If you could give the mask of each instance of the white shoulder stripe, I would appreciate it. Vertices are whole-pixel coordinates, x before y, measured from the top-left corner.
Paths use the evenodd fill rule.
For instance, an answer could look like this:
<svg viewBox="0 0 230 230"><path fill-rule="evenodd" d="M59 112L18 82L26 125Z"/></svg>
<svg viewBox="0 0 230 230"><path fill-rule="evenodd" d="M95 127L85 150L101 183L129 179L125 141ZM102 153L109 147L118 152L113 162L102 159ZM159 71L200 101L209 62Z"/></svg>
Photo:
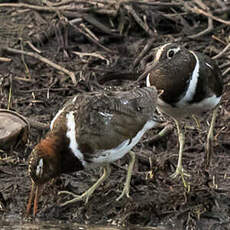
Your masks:
<svg viewBox="0 0 230 230"><path fill-rule="evenodd" d="M58 112L52 120L50 126L51 131L53 128L54 123L55 121L58 117L64 110L64 108L58 111Z"/></svg>
<svg viewBox="0 0 230 230"><path fill-rule="evenodd" d="M78 148L78 144L76 140L76 126L74 116L74 112L72 111L67 114L66 113L67 125L67 131L66 135L69 139L70 140L69 147L72 151L75 156L81 161L84 166L85 164L83 155Z"/></svg>
<svg viewBox="0 0 230 230"><path fill-rule="evenodd" d="M184 97L180 99L181 100L177 103L175 104L179 106L187 104L187 102L191 101L193 98L195 94L197 86L199 76L199 72L200 66L199 60L195 53L192 51L188 51L191 52L193 54L196 60L196 64L192 74L191 80L190 80L188 88Z"/></svg>
<svg viewBox="0 0 230 230"><path fill-rule="evenodd" d="M149 76L150 78L150 73L149 73L146 78L146 86L149 87L151 86Z"/></svg>

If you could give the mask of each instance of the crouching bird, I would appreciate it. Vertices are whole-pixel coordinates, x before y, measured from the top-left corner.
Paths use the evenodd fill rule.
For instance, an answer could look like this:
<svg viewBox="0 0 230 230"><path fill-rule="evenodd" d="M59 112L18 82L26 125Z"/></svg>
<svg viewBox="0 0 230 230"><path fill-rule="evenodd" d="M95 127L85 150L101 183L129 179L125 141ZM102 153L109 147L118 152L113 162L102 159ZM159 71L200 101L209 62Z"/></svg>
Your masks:
<svg viewBox="0 0 230 230"><path fill-rule="evenodd" d="M179 141L179 157L177 167L175 173L171 176L174 178L180 174L185 185L184 175L190 176L185 173L182 164L182 157L185 138L181 126L181 120L184 118L202 114L213 110L213 114L207 138L206 150L207 158L207 165L209 165L210 159L213 149L213 130L217 113L217 109L221 99L223 88L223 84L220 71L218 67L212 59L200 53L189 50L175 43L168 43L157 48L154 56L154 60L142 75L140 78L145 77L147 86L155 86L158 90L162 90L163 92L159 97L157 105L160 110L174 119L177 128Z"/></svg>
<svg viewBox="0 0 230 230"><path fill-rule="evenodd" d="M145 132L158 124L162 120L156 112L156 103L158 96L155 87L146 87L144 88L138 88L125 92L99 92L79 94L65 104L65 105L57 114L51 122L50 129L45 138L40 143L35 146L28 160L29 164L28 169L32 182L32 186L27 209L27 215L29 215L31 209L32 203L34 203L33 216L37 211L37 205L41 189L43 184L63 173L69 173L93 167L102 166L104 169L104 173L94 185L81 195L77 195L66 191L59 192L59 194L71 194L74 198L62 204L62 206L68 204L81 200L85 200L87 202L89 198L98 187L110 174L110 168L109 164L121 158L128 152L131 158L129 165L125 184L122 193L116 200L120 200L125 194L128 198L132 171L135 160L135 154L130 151L139 141Z"/></svg>

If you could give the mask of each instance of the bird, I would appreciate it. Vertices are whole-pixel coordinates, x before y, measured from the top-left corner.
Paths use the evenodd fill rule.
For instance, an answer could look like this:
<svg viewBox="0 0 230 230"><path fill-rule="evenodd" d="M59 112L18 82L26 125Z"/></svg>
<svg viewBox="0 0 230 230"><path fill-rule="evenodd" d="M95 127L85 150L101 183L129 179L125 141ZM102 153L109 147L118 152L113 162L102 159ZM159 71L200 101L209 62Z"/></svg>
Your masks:
<svg viewBox="0 0 230 230"><path fill-rule="evenodd" d="M158 99L157 107L162 113L172 117L175 122L177 128L179 143L179 155L176 170L170 177L175 178L181 176L185 187L188 186L183 176L191 176L184 171L182 163L183 150L184 146L185 138L182 126L182 121L191 117L196 118L212 110L212 118L207 137L207 140L205 148L207 161L206 165L208 168L213 149L213 132L217 114L218 106L220 103L223 92L223 83L220 69L219 69L217 64L209 57L201 53L190 50L177 43L167 43L158 47L157 47L153 53L153 60L147 65L144 72L139 79L144 77L146 81L146 86L155 86L158 90L162 90L162 92Z"/></svg>
<svg viewBox="0 0 230 230"><path fill-rule="evenodd" d="M140 140L146 131L159 125L163 120L156 111L156 103L158 95L155 87L137 87L127 91L114 91L92 92L78 94L72 98L60 109L51 122L50 129L46 135L33 149L28 159L28 172L32 182L26 213L28 217L33 204L33 217L37 213L39 197L44 184L54 178L64 173L71 173L89 168L100 167L104 168L103 174L94 185L81 195L77 195L67 191L61 191L57 194L68 194L73 196L73 199L61 204L63 206L82 200L87 203L89 198L98 187L110 175L110 163L122 158L128 152L131 159L128 168L125 185L121 194L117 199L118 201L125 195L129 197L131 175L135 160L135 154L131 150Z"/></svg>

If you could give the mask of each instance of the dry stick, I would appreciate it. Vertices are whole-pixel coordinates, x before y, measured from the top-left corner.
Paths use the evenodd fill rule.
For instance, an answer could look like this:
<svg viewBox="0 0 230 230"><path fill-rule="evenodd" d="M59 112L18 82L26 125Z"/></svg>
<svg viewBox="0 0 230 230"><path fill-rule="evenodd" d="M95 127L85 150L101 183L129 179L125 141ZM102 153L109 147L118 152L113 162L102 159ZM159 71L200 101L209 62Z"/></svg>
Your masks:
<svg viewBox="0 0 230 230"><path fill-rule="evenodd" d="M139 16L137 15L135 11L132 7L133 6L124 5L126 6L124 6L127 11L131 14L136 21L143 29L150 37L153 37L154 36L154 32L149 28L147 24L143 22Z"/></svg>
<svg viewBox="0 0 230 230"><path fill-rule="evenodd" d="M230 47L230 42L222 51L215 56L212 57L212 59L216 59L222 56Z"/></svg>
<svg viewBox="0 0 230 230"><path fill-rule="evenodd" d="M150 39L147 43L144 48L134 61L133 65L134 67L139 64L140 61L147 52L148 52L155 40L155 38L151 38L153 39Z"/></svg>
<svg viewBox="0 0 230 230"><path fill-rule="evenodd" d="M0 8L3 7L14 7L23 8L27 8L35 10L42 11L55 12L57 10L69 10L73 8L71 7L72 8L68 7L68 9L66 6L62 7L57 7L59 8L55 7L56 8L52 7L53 8L49 7L41 6L28 4L20 3L2 3L1 5L0 3Z"/></svg>
<svg viewBox="0 0 230 230"><path fill-rule="evenodd" d="M227 74L229 71L230 73L230 68L227 68L222 74L223 76Z"/></svg>
<svg viewBox="0 0 230 230"><path fill-rule="evenodd" d="M131 0L123 2L126 4L140 4L144 5L157 6L163 6L167 7L180 6L182 5L182 3L172 2L161 2L160 0L158 1L141 0L137 0L133 1L134 0Z"/></svg>
<svg viewBox="0 0 230 230"><path fill-rule="evenodd" d="M14 53L27 55L35 58L49 65L58 70L63 72L69 76L70 76L71 79L74 85L78 84L77 83L77 81L74 73L55 63L44 57L43 57L40 55L36 53L28 52L12 48L8 47L3 47L2 49L7 51L10 52Z"/></svg>
<svg viewBox="0 0 230 230"><path fill-rule="evenodd" d="M91 36L80 28L72 23L70 22L72 21L69 22L72 27L73 25L73 29L74 28L79 32L83 34L85 36L91 41L96 44L96 45L100 47L106 51L112 54L116 53L115 52L111 50L108 48L107 48L101 44Z"/></svg>
<svg viewBox="0 0 230 230"><path fill-rule="evenodd" d="M36 120L29 118L27 118L28 123L29 121L30 127L36 128L34 129L45 130L43 129L48 130L49 128L49 124L44 123L36 121Z"/></svg>
<svg viewBox="0 0 230 230"><path fill-rule="evenodd" d="M208 33L212 31L214 27L213 26L213 19L209 17L208 18L208 25L207 29L204 30L194 35L187 36L190 38L197 38ZM210 11L209 10L209 9L202 1L198 0L193 0L195 3L199 5L202 9ZM186 3L184 6L185 6L185 8L193 12L194 9L191 7Z"/></svg>
<svg viewBox="0 0 230 230"><path fill-rule="evenodd" d="M12 59L3 57L0 57L0 62L11 62Z"/></svg>
<svg viewBox="0 0 230 230"><path fill-rule="evenodd" d="M173 125L169 124L167 125L157 134L153 136L153 137L143 141L143 143L145 143L152 144L161 139L170 133L173 129Z"/></svg>
<svg viewBox="0 0 230 230"><path fill-rule="evenodd" d="M190 38L194 38L192 39L197 38L208 33L212 31L214 27L213 26L213 19L209 17L208 20L208 25L207 29L204 30L194 35L187 36Z"/></svg>
<svg viewBox="0 0 230 230"><path fill-rule="evenodd" d="M221 43L225 45L226 45L226 42L222 40L218 37L214 35L212 35L212 37L215 41L216 40Z"/></svg>
<svg viewBox="0 0 230 230"><path fill-rule="evenodd" d="M61 11L80 12L87 12L92 11L92 6L90 7L68 6L70 5L56 7L50 6L52 7L40 6L35 5L20 3L2 3L1 5L0 3L0 8L3 7L27 8L30 9L39 11L54 12ZM101 8L96 8L94 9L97 13L113 15L115 16L117 13L117 11L108 9L104 9L106 8L102 6ZM80 2L79 0L78 2L74 2L80 4L85 4L86 2L84 1ZM92 0L88 1L87 0L87 4L92 4Z"/></svg>
<svg viewBox="0 0 230 230"><path fill-rule="evenodd" d="M193 0L193 2L194 2L200 7L205 10L208 10L208 7L201 1L203 0Z"/></svg>
<svg viewBox="0 0 230 230"><path fill-rule="evenodd" d="M215 16L210 13L206 12L203 10L196 7L193 9L193 11L194 13L201 14L208 17L212 18L214 20L227 25L230 25L230 21L227 21L222 19Z"/></svg>
<svg viewBox="0 0 230 230"><path fill-rule="evenodd" d="M119 32L115 30L112 30L107 26L101 22L97 20L98 19L91 14L83 14L83 16L82 16L84 19L85 20L89 23L103 32L107 34L109 34L115 37L118 37L119 38L123 36L117 33Z"/></svg>
<svg viewBox="0 0 230 230"><path fill-rule="evenodd" d="M224 69L222 68L229 67L230 66L230 62L229 61L227 62L222 63L224 64L219 65L219 68Z"/></svg>
<svg viewBox="0 0 230 230"><path fill-rule="evenodd" d="M98 5L98 3L103 4L112 5L110 4L114 4L118 1L114 0L113 1L111 0L93 0L95 1L89 0L81 0L83 1L76 0L78 1L74 0L65 0L58 2L54 3L46 0L46 3L47 1L50 5L55 6L57 6L72 3L70 2L80 4L84 4L88 3L86 4Z"/></svg>
<svg viewBox="0 0 230 230"><path fill-rule="evenodd" d="M207 17L209 17L213 19L214 20L227 25L230 25L230 21L227 21L222 19L215 16L210 13L206 12L203 10L197 7L195 7L193 8L188 5L188 3L184 3L184 1L180 0L180 2L184 4L184 7L192 12L197 14L201 14ZM198 1L195 2L198 3ZM199 4L200 6L202 5L200 4Z"/></svg>
<svg viewBox="0 0 230 230"><path fill-rule="evenodd" d="M71 3L75 2L73 1L75 0L68 0L62 1L55 3L54 3L50 1L46 0L43 2L49 6L54 6L52 7L57 6L65 5Z"/></svg>

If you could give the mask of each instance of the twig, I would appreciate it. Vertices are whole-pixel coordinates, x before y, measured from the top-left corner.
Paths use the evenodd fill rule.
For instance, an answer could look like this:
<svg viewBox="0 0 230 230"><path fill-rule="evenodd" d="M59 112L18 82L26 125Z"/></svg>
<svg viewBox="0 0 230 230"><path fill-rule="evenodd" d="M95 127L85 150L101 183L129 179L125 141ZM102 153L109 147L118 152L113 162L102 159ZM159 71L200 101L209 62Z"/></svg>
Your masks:
<svg viewBox="0 0 230 230"><path fill-rule="evenodd" d="M89 34L89 36L93 39L98 42L99 40L99 38L88 28L87 28L85 24L81 23L80 24L79 26L88 34Z"/></svg>
<svg viewBox="0 0 230 230"><path fill-rule="evenodd" d="M8 47L3 47L2 49L7 51L10 52L14 53L27 55L35 58L51 66L56 69L65 73L70 77L74 85L78 84L74 73L57 64L42 56L36 53L29 52L12 48Z"/></svg>
<svg viewBox="0 0 230 230"><path fill-rule="evenodd" d="M34 119L27 118L27 119L29 123L31 128L32 127L38 129L44 130L44 129L48 130L49 128L49 124L44 123L33 120Z"/></svg>
<svg viewBox="0 0 230 230"><path fill-rule="evenodd" d="M28 44L31 49L38 53L41 53L41 51L34 46L30 41L25 42Z"/></svg>
<svg viewBox="0 0 230 230"><path fill-rule="evenodd" d="M151 37L155 36L154 35L154 32L149 28L147 24L143 22L139 16L137 15L135 11L132 7L133 6L127 5L124 6L125 8L133 17L143 30Z"/></svg>
<svg viewBox="0 0 230 230"><path fill-rule="evenodd" d="M139 63L142 58L149 50L152 46L155 40L155 38L151 38L153 39L148 40L147 44L145 46L137 57L134 61L133 65L134 67L139 64Z"/></svg>
<svg viewBox="0 0 230 230"><path fill-rule="evenodd" d="M190 38L197 38L206 34L212 31L213 29L213 19L210 17L208 17L208 25L207 29L204 30L194 35L187 36ZM196 4L200 6L203 10L205 10L209 11L209 8L200 0L193 0ZM194 8L190 7L187 3L183 6L185 6L185 8L193 12L194 12Z"/></svg>
<svg viewBox="0 0 230 230"><path fill-rule="evenodd" d="M35 10L42 11L54 12L58 9L59 10L66 10L70 8L70 7L67 8L66 6L62 7L48 7L35 5L20 3L2 3L1 5L0 3L0 8L3 7L8 7L23 8L27 8Z"/></svg>
<svg viewBox="0 0 230 230"><path fill-rule="evenodd" d="M219 65L219 68L222 69L226 67L229 67L230 66L230 62L229 61L227 62L222 63L224 64Z"/></svg>
<svg viewBox="0 0 230 230"><path fill-rule="evenodd" d="M96 27L103 32L113 36L116 37L120 38L123 36L119 34L118 33L116 30L111 30L109 27L97 20L98 19L91 14L85 14L87 15L83 15L84 20L85 20L89 23Z"/></svg>
<svg viewBox="0 0 230 230"><path fill-rule="evenodd" d="M106 47L101 44L87 33L77 26L72 23L71 22L70 20L70 25L74 28L79 32L83 34L85 36L91 41L96 44L96 45L100 47L106 51L110 53L114 54L115 52Z"/></svg>
<svg viewBox="0 0 230 230"><path fill-rule="evenodd" d="M221 39L218 37L214 35L212 35L212 38L217 41L225 45L226 45L226 42Z"/></svg>
<svg viewBox="0 0 230 230"><path fill-rule="evenodd" d="M194 13L201 14L208 17L212 18L214 20L227 25L230 25L230 21L227 21L222 19L215 16L210 13L203 11L205 10L200 9L197 7L196 6L193 10Z"/></svg>
<svg viewBox="0 0 230 230"><path fill-rule="evenodd" d="M192 39L197 38L206 34L207 34L213 30L213 22L212 18L209 17L208 20L208 25L207 29L204 30L194 35L187 36L190 38L194 38Z"/></svg>
<svg viewBox="0 0 230 230"><path fill-rule="evenodd" d="M0 62L11 62L12 59L3 57L0 57Z"/></svg>
<svg viewBox="0 0 230 230"><path fill-rule="evenodd" d="M213 19L214 20L227 25L230 25L230 21L227 21L217 17L213 15L209 12L207 12L197 7L190 7L188 3L181 0L178 0L182 3L183 3L185 8L190 11L196 14L201 14L207 17L209 17ZM193 0L197 3L200 2L198 5L202 8L204 7L204 4L202 3L198 0ZM208 9L207 7L206 9Z"/></svg>
<svg viewBox="0 0 230 230"><path fill-rule="evenodd" d="M226 69L222 74L223 76L227 74L229 71L230 73L230 67Z"/></svg>
<svg viewBox="0 0 230 230"><path fill-rule="evenodd" d="M224 49L215 56L212 57L212 59L216 59L222 56L230 47L230 42Z"/></svg>
<svg viewBox="0 0 230 230"><path fill-rule="evenodd" d="M158 6L173 7L179 6L183 5L181 3L173 2L165 2L157 1L141 0L136 0L134 1L130 0L124 3L127 4L141 4L154 6Z"/></svg>
<svg viewBox="0 0 230 230"><path fill-rule="evenodd" d="M96 1L89 0L87 1L74 1L75 5L76 3L79 4L76 6L68 5L60 6L56 6L52 5L47 7L45 6L41 6L29 4L19 3L4 3L0 4L0 8L2 7L6 7L25 8L39 11L48 12L53 12L62 11L64 15L65 14L70 14L73 12L87 12L85 13L89 12L96 11L97 13L106 14L114 16L117 15L117 10L114 10L106 9L103 5L100 7L97 6L99 5L94 2ZM80 4L84 4L86 3L91 5L93 6L84 7L80 7L78 6Z"/></svg>
<svg viewBox="0 0 230 230"><path fill-rule="evenodd" d="M105 61L107 66L108 65L110 64L110 61L104 57L100 54L95 53L97 52L92 53L82 52L73 51L72 53L73 53L79 56L81 60L82 59L83 59L84 56L89 56L96 57L100 59Z"/></svg>
<svg viewBox="0 0 230 230"><path fill-rule="evenodd" d="M167 125L157 134L153 136L153 137L143 141L143 143L153 144L155 142L159 140L163 137L164 137L170 133L173 129L173 125L169 124L170 125Z"/></svg>

